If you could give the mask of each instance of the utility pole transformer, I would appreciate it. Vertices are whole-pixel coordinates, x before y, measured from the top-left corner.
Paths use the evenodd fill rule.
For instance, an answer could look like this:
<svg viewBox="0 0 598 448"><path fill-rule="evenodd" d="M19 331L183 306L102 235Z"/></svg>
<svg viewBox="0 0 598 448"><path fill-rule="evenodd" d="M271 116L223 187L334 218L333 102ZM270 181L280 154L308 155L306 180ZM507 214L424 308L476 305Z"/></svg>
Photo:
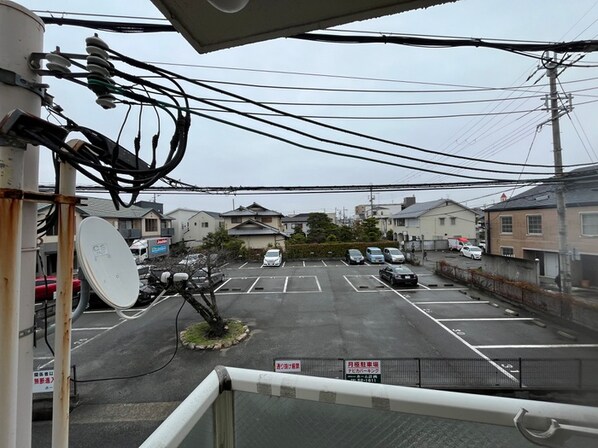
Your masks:
<svg viewBox="0 0 598 448"><path fill-rule="evenodd" d="M564 193L564 182L556 182L556 203L558 223L559 247L559 273L561 293L570 294L572 289L571 280L571 269L567 238L566 207ZM554 163L555 176L562 181L563 175L562 149L561 146L559 116L558 95L556 83L558 65L555 61L557 56L555 54L554 59L550 60L546 63L547 73L550 85L550 106L553 143Z"/></svg>

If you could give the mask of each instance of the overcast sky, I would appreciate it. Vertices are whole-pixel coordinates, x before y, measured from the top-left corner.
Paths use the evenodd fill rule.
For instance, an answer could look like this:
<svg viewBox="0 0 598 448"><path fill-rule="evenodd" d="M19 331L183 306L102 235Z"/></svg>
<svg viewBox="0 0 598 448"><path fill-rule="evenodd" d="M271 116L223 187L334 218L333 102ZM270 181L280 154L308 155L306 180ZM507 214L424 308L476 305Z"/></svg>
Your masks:
<svg viewBox="0 0 598 448"><path fill-rule="evenodd" d="M150 62L192 78L232 84L211 84L257 101L292 103L275 107L345 129L448 154L505 162L551 164L553 159L551 131L542 96L548 92L547 80L535 59L498 50L471 48L434 49L378 44L334 44L281 39L200 55L178 33L126 34L98 32L111 48L137 59ZM427 154L302 124L289 118L263 117L322 138L450 164L451 168L360 152L338 145L333 146L220 112L207 112L211 115L320 148L398 163L399 167L314 152L199 117L193 117L185 160L169 176L197 186L352 185L456 182L464 179L412 170L408 166L445 172L503 179L506 175L466 171L464 167L481 167L518 172L519 168L485 164ZM598 0L464 0L459 2L342 26L343 30L541 41L563 41L595 39L598 34ZM597 92L598 56L589 54L576 67L569 67L559 75L559 90L573 93L574 111L561 119L564 165L598 162ZM368 192L350 194L219 196L162 194L157 197L167 212L179 207L223 212L254 201L283 213L344 210L350 216L357 204L368 203ZM64 80L44 78L56 100L71 118L116 140L127 109L123 106L106 112L96 105L91 91ZM163 17L148 0L111 1L65 0L18 0L20 4L46 17L52 11L144 17ZM388 192L375 194L374 203L400 203L405 196L415 195L418 202L448 197L472 207L493 204L504 190L510 196L512 188ZM85 53L84 39L94 31L66 26L47 25L44 50L51 51L58 45L63 52ZM144 113L142 144L146 150L157 123L150 113ZM137 126L136 116L125 125L120 144L132 149ZM183 85L187 93L205 98L223 98L197 86ZM54 184L53 172L42 162L39 181L43 184ZM256 108L233 104L239 111L256 112ZM165 155L168 138L163 137L160 152ZM78 185L87 185L92 182L79 175ZM234 83L253 84L261 87L240 86ZM47 161L48 149L40 149ZM162 122L164 135L169 123ZM153 196L146 194L140 198L148 200ZM495 88L517 87L509 91Z"/></svg>

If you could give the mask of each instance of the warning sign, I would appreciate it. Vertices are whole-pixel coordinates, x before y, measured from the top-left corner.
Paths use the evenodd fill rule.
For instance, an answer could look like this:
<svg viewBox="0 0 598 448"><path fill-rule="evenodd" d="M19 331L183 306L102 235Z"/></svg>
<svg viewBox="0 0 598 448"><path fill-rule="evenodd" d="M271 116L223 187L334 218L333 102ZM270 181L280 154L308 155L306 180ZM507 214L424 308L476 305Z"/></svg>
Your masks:
<svg viewBox="0 0 598 448"><path fill-rule="evenodd" d="M54 378L54 370L42 370L38 371L33 371L33 393L53 392Z"/></svg>
<svg viewBox="0 0 598 448"><path fill-rule="evenodd" d="M296 373L301 372L301 360L275 360L275 372L290 373Z"/></svg>
<svg viewBox="0 0 598 448"><path fill-rule="evenodd" d="M345 360L345 380L374 383L381 383L381 360Z"/></svg>

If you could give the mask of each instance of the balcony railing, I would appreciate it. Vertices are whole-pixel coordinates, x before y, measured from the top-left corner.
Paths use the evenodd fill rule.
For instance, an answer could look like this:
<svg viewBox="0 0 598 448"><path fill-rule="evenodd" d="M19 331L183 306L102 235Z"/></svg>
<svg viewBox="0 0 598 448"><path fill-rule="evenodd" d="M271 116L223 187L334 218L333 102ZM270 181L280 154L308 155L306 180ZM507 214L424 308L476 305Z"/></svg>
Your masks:
<svg viewBox="0 0 598 448"><path fill-rule="evenodd" d="M160 236L163 237L173 237L174 235L174 228L161 228L161 231Z"/></svg>
<svg viewBox="0 0 598 448"><path fill-rule="evenodd" d="M140 239L141 237L141 230L139 229L133 229L119 228L118 230L123 237L123 238L128 239Z"/></svg>
<svg viewBox="0 0 598 448"><path fill-rule="evenodd" d="M547 446L596 447L598 442L598 408L583 406L405 387L217 366L144 443L141 447L219 447L226 448L294 446L299 447L339 446L346 447L471 447L492 446L531 447L535 444Z"/></svg>

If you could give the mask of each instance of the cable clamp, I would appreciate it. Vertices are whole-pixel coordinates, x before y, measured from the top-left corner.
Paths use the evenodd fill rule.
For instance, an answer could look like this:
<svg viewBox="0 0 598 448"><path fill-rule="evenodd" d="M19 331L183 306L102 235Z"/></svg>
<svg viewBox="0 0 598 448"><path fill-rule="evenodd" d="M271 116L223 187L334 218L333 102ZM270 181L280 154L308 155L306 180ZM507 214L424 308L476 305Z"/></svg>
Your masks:
<svg viewBox="0 0 598 448"><path fill-rule="evenodd" d="M19 339L26 337L34 333L35 327L36 326L32 326L23 330L19 331Z"/></svg>
<svg viewBox="0 0 598 448"><path fill-rule="evenodd" d="M39 96L42 100L42 104L52 106L53 104L53 96L47 93L46 89L50 86L48 85L39 83L31 82L14 72L0 67L0 82L7 85L23 88Z"/></svg>

